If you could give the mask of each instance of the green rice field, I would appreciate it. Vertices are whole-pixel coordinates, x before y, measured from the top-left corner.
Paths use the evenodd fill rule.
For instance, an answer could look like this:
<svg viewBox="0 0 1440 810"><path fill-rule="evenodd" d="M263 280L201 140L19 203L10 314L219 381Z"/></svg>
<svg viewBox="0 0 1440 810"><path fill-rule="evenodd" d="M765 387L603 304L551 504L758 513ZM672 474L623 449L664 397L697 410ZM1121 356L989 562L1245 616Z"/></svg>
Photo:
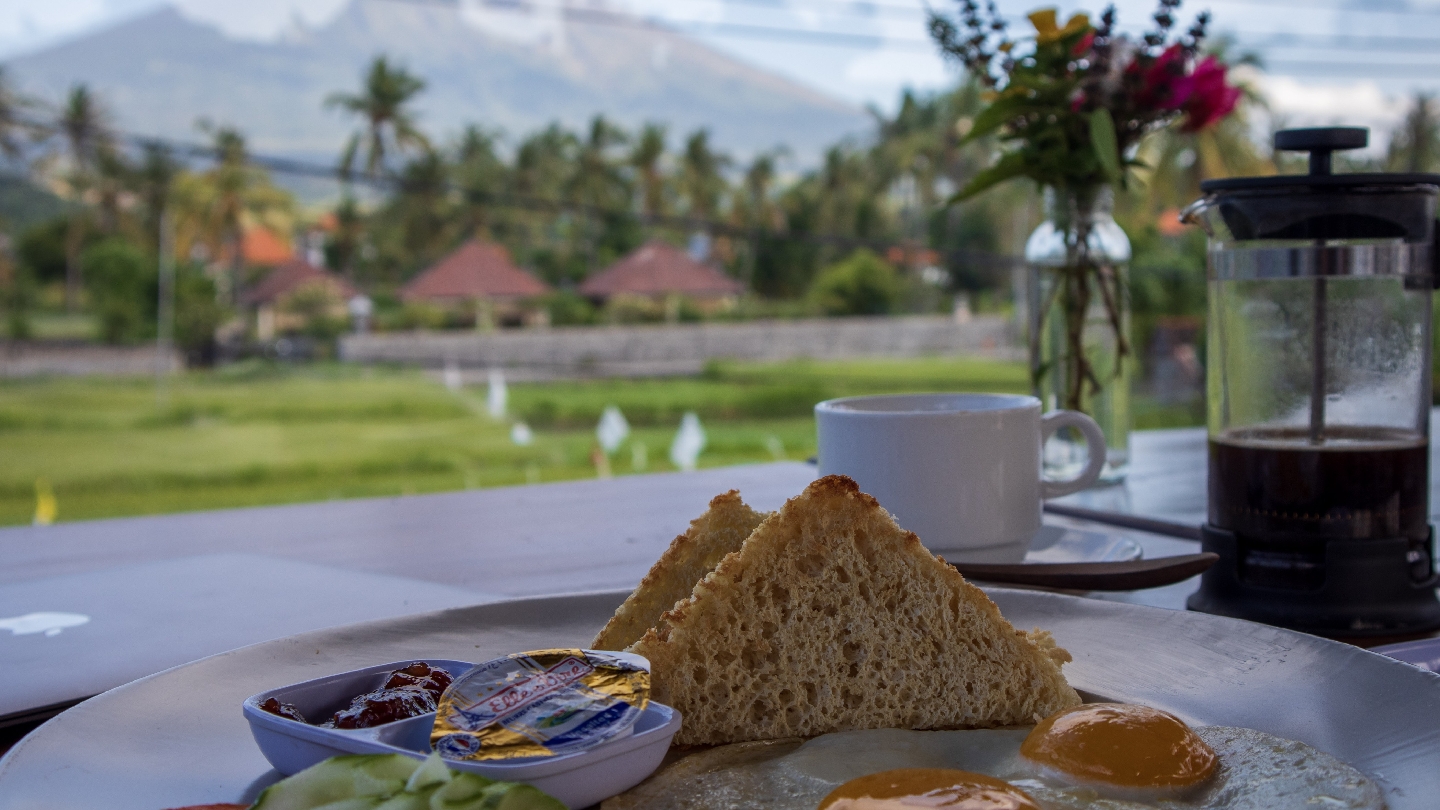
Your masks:
<svg viewBox="0 0 1440 810"><path fill-rule="evenodd" d="M815 449L812 404L825 398L858 394L935 390L1022 392L1029 387L1023 365L968 359L926 359L766 364L716 363L698 377L510 384L507 418L496 420L487 415L485 386L448 390L433 376L412 370L326 365L290 366L248 363L173 377L163 393L148 379L48 378L0 382L0 524L29 524L36 514L37 489L53 491L59 521L317 500L420 493L596 477L602 463L615 475L672 470L668 448L684 411L697 412L709 438L699 463L702 467L811 457ZM619 406L633 429L616 453L600 462L594 426L606 405ZM1192 423L1196 414L1145 409L1142 403L1136 416L1142 427ZM532 429L534 440L526 447L511 442L511 426L519 419Z"/></svg>

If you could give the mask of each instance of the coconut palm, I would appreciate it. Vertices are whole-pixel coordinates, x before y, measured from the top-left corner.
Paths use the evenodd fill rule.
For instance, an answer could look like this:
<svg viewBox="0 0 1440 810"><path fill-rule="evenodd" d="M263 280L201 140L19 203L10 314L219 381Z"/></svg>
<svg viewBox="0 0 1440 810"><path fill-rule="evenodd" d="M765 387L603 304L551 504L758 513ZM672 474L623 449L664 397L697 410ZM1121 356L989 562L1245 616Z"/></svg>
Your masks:
<svg viewBox="0 0 1440 810"><path fill-rule="evenodd" d="M714 150L709 141L708 130L701 129L691 134L687 140L682 158L680 185L687 204L689 217L706 221L716 214L720 199L726 187L723 172L730 166L731 158Z"/></svg>
<svg viewBox="0 0 1440 810"><path fill-rule="evenodd" d="M72 201L81 203L95 184L98 163L103 153L113 149L113 133L110 126L110 116L86 85L78 84L71 88L60 114L57 128L65 143L69 166L66 181ZM78 305L82 282L80 260L89 213L77 204L69 215L66 237L66 272L65 305L72 312Z"/></svg>
<svg viewBox="0 0 1440 810"><path fill-rule="evenodd" d="M134 176L136 191L141 207L141 226L146 242L155 246L157 254L168 247L159 243L162 217L168 205L172 188L181 170L181 166L167 145L157 142L143 144L143 155Z"/></svg>
<svg viewBox="0 0 1440 810"><path fill-rule="evenodd" d="M388 155L413 149L423 151L430 149L429 141L418 129L414 115L409 106L414 97L425 88L424 80L411 74L403 67L391 65L384 55L375 58L364 78L361 91L355 94L337 93L330 95L325 102L326 107L336 107L363 118L364 129L353 134L343 151L339 170L344 177L350 176L362 144L365 151L364 168L367 175L376 177L386 172Z"/></svg>
<svg viewBox="0 0 1440 810"><path fill-rule="evenodd" d="M606 220L624 215L629 204L631 191L614 151L628 141L628 134L601 115L597 115L592 120L588 137L581 143L570 180L567 196L582 207L582 227L578 235L587 265L592 268L596 265L598 243L603 239L600 231Z"/></svg>
<svg viewBox="0 0 1440 810"><path fill-rule="evenodd" d="M641 213L647 219L662 215L666 212L665 181L662 163L666 150L666 128L662 125L647 122L643 127L629 156L629 165L635 171L641 193Z"/></svg>
<svg viewBox="0 0 1440 810"><path fill-rule="evenodd" d="M478 236L483 234L489 225L491 204L504 188L507 180L508 170L498 151L499 134L471 125L464 130L455 151L453 173L460 190L462 203L459 212L461 233Z"/></svg>
<svg viewBox="0 0 1440 810"><path fill-rule="evenodd" d="M183 173L175 182L176 250L178 255L194 255L198 245L223 274L219 285L222 301L238 301L242 279L244 230L247 222L258 222L277 232L288 231L293 202L289 193L273 185L264 171L251 165L245 137L238 129L202 121L199 128L211 136L214 164L204 173Z"/></svg>
<svg viewBox="0 0 1440 810"><path fill-rule="evenodd" d="M745 172L742 188L738 190L731 212L734 223L747 230L747 254L745 260L744 275L747 282L754 278L762 233L780 231L784 226L783 214L773 197L773 187L776 177L776 164L779 157L786 153L784 146L771 150L757 154Z"/></svg>

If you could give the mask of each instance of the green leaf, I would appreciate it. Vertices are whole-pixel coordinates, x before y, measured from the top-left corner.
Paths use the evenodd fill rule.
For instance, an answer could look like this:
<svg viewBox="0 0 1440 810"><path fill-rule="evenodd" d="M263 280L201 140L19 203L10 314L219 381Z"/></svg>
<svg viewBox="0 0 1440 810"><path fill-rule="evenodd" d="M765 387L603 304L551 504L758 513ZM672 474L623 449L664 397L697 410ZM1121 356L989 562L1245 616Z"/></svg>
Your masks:
<svg viewBox="0 0 1440 810"><path fill-rule="evenodd" d="M971 130L961 142L970 142L991 133L1026 110L1030 105L1025 97L1018 95L1002 96L996 99L973 119Z"/></svg>
<svg viewBox="0 0 1440 810"><path fill-rule="evenodd" d="M952 205L970 198L997 184L1025 174L1027 167L1024 156L1018 152L1012 152L1004 155L992 166L978 173L958 192L947 201L947 205Z"/></svg>
<svg viewBox="0 0 1440 810"><path fill-rule="evenodd" d="M1089 129L1091 142L1097 158L1104 172L1112 182L1122 180L1121 160L1113 118L1108 109L1100 108L1093 111L1089 117Z"/></svg>

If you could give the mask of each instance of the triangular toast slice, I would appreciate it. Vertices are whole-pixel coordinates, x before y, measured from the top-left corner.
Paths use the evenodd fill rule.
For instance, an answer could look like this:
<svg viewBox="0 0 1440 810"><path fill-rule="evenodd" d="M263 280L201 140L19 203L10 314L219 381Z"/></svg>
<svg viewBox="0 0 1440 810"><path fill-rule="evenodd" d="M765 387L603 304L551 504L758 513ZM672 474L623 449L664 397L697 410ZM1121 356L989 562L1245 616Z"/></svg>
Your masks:
<svg viewBox="0 0 1440 810"><path fill-rule="evenodd" d="M637 641L645 632L659 623L662 614L690 595L696 583L714 568L724 556L736 550L768 514L757 512L744 504L736 489L712 498L707 512L693 521L686 532L676 537L640 583L594 640L591 649L622 650Z"/></svg>
<svg viewBox="0 0 1440 810"><path fill-rule="evenodd" d="M888 512L846 476L829 476L816 481L755 530L737 553L729 555L630 650L650 659L654 699L679 709L684 718L678 744L717 744L873 728L938 729L1028 724L1081 701L1059 669L1071 657L1043 632L1022 633L1011 626L985 594L924 548L917 536L900 528Z"/></svg>

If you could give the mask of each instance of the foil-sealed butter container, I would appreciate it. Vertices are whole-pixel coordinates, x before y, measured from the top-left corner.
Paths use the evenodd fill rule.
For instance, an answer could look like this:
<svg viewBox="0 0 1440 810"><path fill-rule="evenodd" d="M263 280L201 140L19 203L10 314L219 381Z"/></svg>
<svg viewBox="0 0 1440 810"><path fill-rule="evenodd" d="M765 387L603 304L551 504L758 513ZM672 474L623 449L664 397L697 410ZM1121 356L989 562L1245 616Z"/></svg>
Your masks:
<svg viewBox="0 0 1440 810"><path fill-rule="evenodd" d="M441 696L430 740L432 746L444 759L468 761L502 760L553 756L587 749L629 733L649 703L650 675L647 662L639 656L578 649L550 649L513 654L481 664L457 678Z"/></svg>

